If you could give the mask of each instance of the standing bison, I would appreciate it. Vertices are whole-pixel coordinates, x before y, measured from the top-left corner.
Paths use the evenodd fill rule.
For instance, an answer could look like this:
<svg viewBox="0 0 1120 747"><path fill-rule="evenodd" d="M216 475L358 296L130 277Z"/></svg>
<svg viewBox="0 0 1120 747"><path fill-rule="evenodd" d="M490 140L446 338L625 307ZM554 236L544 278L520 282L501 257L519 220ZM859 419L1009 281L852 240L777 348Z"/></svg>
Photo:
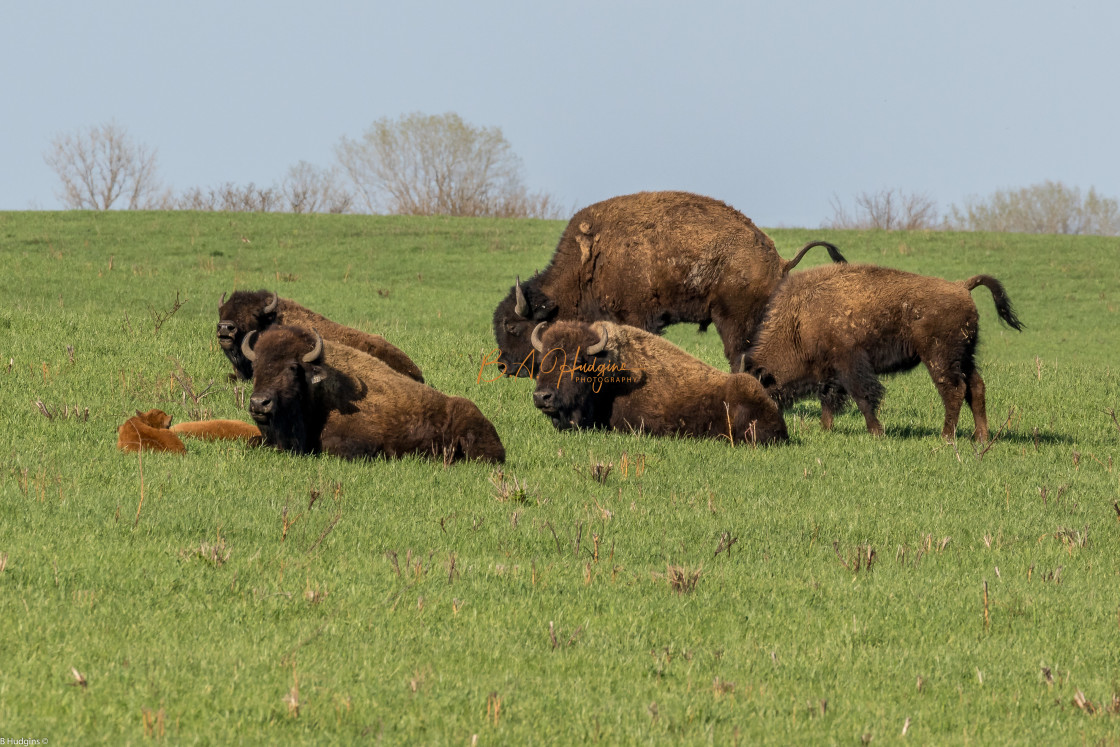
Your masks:
<svg viewBox="0 0 1120 747"><path fill-rule="evenodd" d="M883 429L875 414L885 392L876 375L908 370L924 362L942 399L945 411L942 438L954 440L962 402L968 402L975 422L974 439L987 440L989 434L985 406L985 386L975 362L978 333L978 311L969 292L981 284L991 291L1000 320L1017 330L1023 329L999 280L983 274L958 283L871 265L834 265L810 269L790 276L774 294L754 345L744 357L743 367L756 375L783 407L802 397L816 395L822 403L822 427L830 430L834 415L851 395L864 416L869 433L883 435Z"/></svg>
<svg viewBox="0 0 1120 747"><path fill-rule="evenodd" d="M780 258L771 239L742 214L719 200L684 192L645 192L612 198L579 210L567 225L548 268L524 284L519 280L494 312L493 326L499 350L498 364L507 375L535 375L539 365L529 341L536 324L554 319L607 320L659 333L669 324L684 322L715 324L729 361L736 365L746 350L771 292L811 246L825 246L834 262L845 261L834 245L824 242L809 242L791 261Z"/></svg>
<svg viewBox="0 0 1120 747"><path fill-rule="evenodd" d="M242 342L242 352L254 368L254 389L249 409L267 444L300 454L324 452L349 459L382 456L393 458L414 453L450 460L475 459L492 462L504 462L505 452L496 430L471 401L460 397L450 397L400 374L378 359L342 344L324 340L316 332L289 326L273 326L261 334L254 345L252 332Z"/></svg>
<svg viewBox="0 0 1120 747"><path fill-rule="evenodd" d="M253 331L262 332L273 325L284 324L317 329L328 340L344 344L367 353L383 361L391 368L419 382L424 380L421 371L406 354L379 335L366 333L334 322L289 299L280 298L274 293L265 290L255 291L235 291L227 300L224 293L220 303L217 335L219 344L240 378L249 380L253 375L253 364L241 353L241 344L246 334Z"/></svg>
<svg viewBox="0 0 1120 747"><path fill-rule="evenodd" d="M551 419L557 429L598 426L661 435L676 435L727 439L732 443L771 443L788 440L786 425L779 410L756 379L748 374L728 374L701 362L663 338L640 329L602 321L591 323L560 320L550 326L542 322L533 331L530 339L542 362L533 398L535 406Z"/></svg>

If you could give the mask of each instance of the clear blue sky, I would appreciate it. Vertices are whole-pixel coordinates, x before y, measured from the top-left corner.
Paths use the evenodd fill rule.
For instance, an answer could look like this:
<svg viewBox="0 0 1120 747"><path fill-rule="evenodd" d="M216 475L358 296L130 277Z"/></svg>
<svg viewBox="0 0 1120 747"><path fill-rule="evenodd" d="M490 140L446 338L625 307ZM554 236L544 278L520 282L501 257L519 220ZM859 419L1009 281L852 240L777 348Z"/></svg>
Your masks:
<svg viewBox="0 0 1120 747"><path fill-rule="evenodd" d="M929 194L943 210L967 197L1052 179L1120 198L1117 152L1120 6L1115 0L880 2L663 2L548 2L285 2L135 2L104 0L97 2L4 2L0 33L0 209L55 209L57 180L42 160L52 136L115 119L139 142L158 149L160 178L176 190L227 183L272 185L298 160L329 166L341 136L357 137L378 117L455 111L472 124L500 127L524 162L526 183L574 208L614 195L646 189L687 189L724 199L764 226L817 226L833 214L829 199L892 187Z"/></svg>

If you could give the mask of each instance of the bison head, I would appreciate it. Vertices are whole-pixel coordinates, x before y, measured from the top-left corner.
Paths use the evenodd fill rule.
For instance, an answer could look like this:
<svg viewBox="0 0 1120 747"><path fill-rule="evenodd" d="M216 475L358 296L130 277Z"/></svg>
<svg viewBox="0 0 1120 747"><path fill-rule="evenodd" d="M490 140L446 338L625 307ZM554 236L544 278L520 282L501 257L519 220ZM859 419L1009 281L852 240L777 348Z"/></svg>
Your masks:
<svg viewBox="0 0 1120 747"><path fill-rule="evenodd" d="M249 408L252 417L260 429L266 443L296 453L306 453L319 449L308 435L315 431L317 388L328 377L323 362L323 341L317 332L295 327L275 326L260 335L254 346L255 331L245 334L241 344L241 352L254 369L254 389Z"/></svg>
<svg viewBox="0 0 1120 747"><path fill-rule="evenodd" d="M607 333L604 325L562 320L550 326L540 322L534 329L529 338L541 364L533 397L535 406L551 419L558 431L574 427L594 427L608 424L610 412L609 402L619 390L619 381L628 379L628 372L621 369L615 353L608 345Z"/></svg>
<svg viewBox="0 0 1120 747"><path fill-rule="evenodd" d="M217 336L219 344L234 368L238 378L249 379L253 377L253 363L242 354L242 343L249 332L263 332L276 322L278 314L279 300L276 294L266 290L255 291L236 291L227 299L224 293L219 306L219 322L217 326Z"/></svg>
<svg viewBox="0 0 1120 747"><path fill-rule="evenodd" d="M524 284L518 278L505 299L498 306L493 317L493 327L500 354L497 362L505 375L521 377L535 375L540 366L530 340L532 332L537 325L554 317L557 311L557 304L540 290L540 280L536 277Z"/></svg>

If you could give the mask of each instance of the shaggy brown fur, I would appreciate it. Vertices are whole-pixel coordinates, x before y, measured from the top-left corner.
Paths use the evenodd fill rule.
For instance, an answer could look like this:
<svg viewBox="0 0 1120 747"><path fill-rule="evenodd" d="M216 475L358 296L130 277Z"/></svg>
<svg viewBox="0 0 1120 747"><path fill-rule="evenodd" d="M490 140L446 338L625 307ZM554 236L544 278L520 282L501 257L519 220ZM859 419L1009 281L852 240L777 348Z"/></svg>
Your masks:
<svg viewBox="0 0 1120 747"><path fill-rule="evenodd" d="M472 402L460 397L451 397L397 373L380 360L342 344L323 340L305 329L275 325L259 336L249 353L254 359L254 392L250 401L250 412L268 444L297 453L328 453L347 458L384 456L392 458L415 452L449 460L478 459L493 462L504 462L505 451L495 429ZM322 348L314 356L317 338Z"/></svg>
<svg viewBox="0 0 1120 747"><path fill-rule="evenodd" d="M238 377L244 379L253 378L252 364L241 354L241 341L248 332L255 331L262 332L272 325L283 324L316 329L325 339L344 344L367 353L383 361L391 368L419 382L424 380L421 371L406 354L379 335L366 333L334 322L290 299L278 298L276 309L265 311L276 296L271 291L236 291L219 305L218 341L234 368Z"/></svg>
<svg viewBox="0 0 1120 747"><path fill-rule="evenodd" d="M261 432L256 425L237 420L223 419L207 420L181 423L170 426L170 431L182 437L196 438L209 441L218 440L244 440L250 445L259 445L262 441Z"/></svg>
<svg viewBox="0 0 1120 747"><path fill-rule="evenodd" d="M158 409L152 409L145 413L136 410L136 416L130 418L118 428L118 448L125 452L150 451L164 451L182 454L186 452L186 447L176 435L167 429L171 422L171 417Z"/></svg>
<svg viewBox="0 0 1120 747"><path fill-rule="evenodd" d="M974 439L987 440L989 434L985 408L985 386L974 361L978 337L978 312L969 291L982 284L991 291L999 317L1017 331L1023 329L1000 282L983 274L958 283L870 265L834 265L810 269L790 276L773 295L755 345L744 355L744 366L760 378L783 407L804 396L817 395L822 403L822 427L830 429L834 413L843 407L849 394L857 403L870 433L881 436L883 429L875 414L885 391L876 376L926 365L946 408L942 437L954 440L962 402L968 402L975 421Z"/></svg>
<svg viewBox="0 0 1120 747"><path fill-rule="evenodd" d="M825 246L834 261L845 261L832 244L812 241L788 262L778 255L773 241L741 213L718 200L685 192L645 192L612 198L582 209L567 224L548 268L530 280L513 287L494 313L493 326L500 353L498 362L507 375L533 375L538 367L529 338L537 323L554 319L607 320L659 333L668 325L680 322L700 323L702 329L714 322L729 361L737 364L750 341L772 290L811 246Z"/></svg>
<svg viewBox="0 0 1120 747"><path fill-rule="evenodd" d="M548 326L541 322L538 342L542 365L534 395L534 404L551 419L556 428L604 426L619 430L646 432L655 435L681 435L728 439L732 442L770 443L788 440L787 430L780 411L755 378L747 374L728 374L701 362L663 338L637 328L605 322L560 321ZM588 355L606 335L603 350Z"/></svg>

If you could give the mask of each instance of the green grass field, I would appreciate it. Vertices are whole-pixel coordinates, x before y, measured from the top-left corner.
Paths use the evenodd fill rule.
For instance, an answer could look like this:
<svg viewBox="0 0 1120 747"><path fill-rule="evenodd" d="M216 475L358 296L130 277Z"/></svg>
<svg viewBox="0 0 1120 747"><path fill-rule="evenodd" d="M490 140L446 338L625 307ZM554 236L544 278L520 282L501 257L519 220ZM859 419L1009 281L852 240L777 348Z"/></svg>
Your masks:
<svg viewBox="0 0 1120 747"><path fill-rule="evenodd" d="M1021 335L998 324L988 291L976 289L993 445L980 451L967 440L972 416L963 413L957 446L941 441L942 405L924 369L886 379L882 440L870 437L854 407L823 434L815 401L789 411L790 445L767 449L599 432L557 433L532 406L530 380L493 380L479 362L492 347L491 312L513 282L548 262L562 222L389 217L163 213L0 213L0 413L0 738L72 743L102 740L226 743L379 741L428 744L683 743L1117 743L1120 738L1120 471L1120 376L1120 240L975 234L772 231L786 257L811 237L834 240L850 259L957 279L985 271L1002 279L1027 328ZM136 409L160 407L180 421L204 417L248 418L213 333L223 290L271 288L343 323L383 334L409 354L437 389L473 399L496 426L509 452L504 468L413 459L350 463L190 441L188 455L125 455L115 450L116 427ZM705 361L725 368L718 336L681 324L668 337Z"/></svg>

